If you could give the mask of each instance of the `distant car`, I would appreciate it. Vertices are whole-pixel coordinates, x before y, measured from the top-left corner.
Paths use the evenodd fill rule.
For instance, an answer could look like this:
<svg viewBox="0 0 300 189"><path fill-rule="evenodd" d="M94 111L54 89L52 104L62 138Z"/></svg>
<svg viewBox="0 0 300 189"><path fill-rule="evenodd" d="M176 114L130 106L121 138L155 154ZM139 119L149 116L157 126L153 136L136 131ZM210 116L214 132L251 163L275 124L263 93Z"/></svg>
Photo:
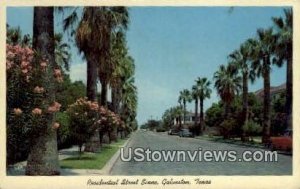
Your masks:
<svg viewBox="0 0 300 189"><path fill-rule="evenodd" d="M292 133L293 133L291 129L287 130L286 130L282 136L275 137L271 137L270 140L269 148L273 151L277 150L282 151L288 151L292 152Z"/></svg>
<svg viewBox="0 0 300 189"><path fill-rule="evenodd" d="M194 137L194 134L193 133L188 130L190 129L181 129L180 133L179 131L179 136L182 137Z"/></svg>
<svg viewBox="0 0 300 189"><path fill-rule="evenodd" d="M170 129L168 132L169 135L178 135L179 131L178 133L178 130L174 129Z"/></svg>

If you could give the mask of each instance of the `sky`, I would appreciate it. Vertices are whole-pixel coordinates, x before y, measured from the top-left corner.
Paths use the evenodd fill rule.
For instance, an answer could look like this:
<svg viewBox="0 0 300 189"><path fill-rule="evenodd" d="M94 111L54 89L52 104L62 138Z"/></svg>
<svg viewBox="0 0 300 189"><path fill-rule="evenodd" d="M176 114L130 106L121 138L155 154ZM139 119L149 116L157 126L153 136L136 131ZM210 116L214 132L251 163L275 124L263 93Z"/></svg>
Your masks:
<svg viewBox="0 0 300 189"><path fill-rule="evenodd" d="M283 16L283 7L234 7L232 11L227 7L129 7L130 19L130 24L127 33L127 39L130 55L134 58L136 67L135 79L138 90L138 110L137 119L140 125L151 118L156 119L160 119L164 111L170 107L178 105L178 101L179 92L184 89L191 89L197 77L206 77L213 82L212 78L214 73L221 64L227 64L227 58L229 54L240 46L246 39L255 37L257 28L267 28L272 26L272 17ZM19 26L24 34L32 34L32 29L33 9L29 7L25 8L13 7L7 9L7 23L13 27ZM70 38L66 32L63 39L70 43L72 56L70 76L73 81L77 80L81 80L86 84L86 63L79 53L74 43L70 41ZM285 82L285 67L279 68L273 66L271 74L271 86L279 85ZM204 102L204 109L210 107L213 102L219 101L219 97L211 84L213 90L211 98ZM249 87L250 91L255 91L263 87L262 79L258 79L254 84L249 83ZM55 30L62 33L62 16L55 15ZM188 110L193 111L194 103L190 103L187 107Z"/></svg>

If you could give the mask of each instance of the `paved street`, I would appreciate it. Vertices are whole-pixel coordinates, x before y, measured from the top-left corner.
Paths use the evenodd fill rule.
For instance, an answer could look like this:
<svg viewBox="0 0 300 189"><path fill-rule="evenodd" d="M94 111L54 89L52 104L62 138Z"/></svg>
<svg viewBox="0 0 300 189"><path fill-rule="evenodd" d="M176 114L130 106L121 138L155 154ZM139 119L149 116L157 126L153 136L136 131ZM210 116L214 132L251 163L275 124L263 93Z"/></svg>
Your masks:
<svg viewBox="0 0 300 189"><path fill-rule="evenodd" d="M120 157L112 169L111 174L114 175L292 175L292 156L278 154L278 162L222 162L199 162L197 157L195 162L188 161L184 162L137 162L133 161L129 162L121 162ZM245 150L261 150L257 148L252 148L230 144L209 141L200 139L186 138L181 138L177 136L169 136L165 133L157 133L149 131L143 131L139 130L134 134L132 139L129 143L125 152L128 152L128 147L143 147L144 149L149 148L152 150L189 150L194 151L202 148L203 152L207 150L236 150L239 158ZM127 157L128 153L125 153L125 157Z"/></svg>

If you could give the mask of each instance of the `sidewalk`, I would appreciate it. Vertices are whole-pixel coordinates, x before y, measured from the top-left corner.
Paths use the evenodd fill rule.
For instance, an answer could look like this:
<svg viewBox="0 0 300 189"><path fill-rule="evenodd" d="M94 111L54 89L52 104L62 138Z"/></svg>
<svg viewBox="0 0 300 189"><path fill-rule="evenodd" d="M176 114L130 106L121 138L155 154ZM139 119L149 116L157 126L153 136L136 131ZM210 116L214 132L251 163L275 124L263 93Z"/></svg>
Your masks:
<svg viewBox="0 0 300 189"><path fill-rule="evenodd" d="M119 149L105 165L102 169L61 169L61 176L82 175L108 175L110 172L115 163L119 157L120 153ZM12 176L25 175L25 170L27 162L28 161L23 161L10 166L7 170L7 174L8 176ZM72 146L71 148L63 149L59 151L59 156L58 154L59 160L61 160L66 159L72 157L77 156L78 152L78 146ZM132 133L130 137L127 140L122 146L122 147L126 147L131 140L135 133Z"/></svg>

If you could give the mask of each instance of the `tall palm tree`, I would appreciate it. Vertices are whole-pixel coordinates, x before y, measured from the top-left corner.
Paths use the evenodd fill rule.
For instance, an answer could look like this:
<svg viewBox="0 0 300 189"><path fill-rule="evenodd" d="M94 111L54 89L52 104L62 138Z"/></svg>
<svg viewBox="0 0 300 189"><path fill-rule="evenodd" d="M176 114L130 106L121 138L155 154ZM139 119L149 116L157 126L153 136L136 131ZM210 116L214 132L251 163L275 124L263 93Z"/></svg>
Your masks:
<svg viewBox="0 0 300 189"><path fill-rule="evenodd" d="M116 36L114 38L112 46L112 55L111 59L116 66L111 78L110 83L111 87L111 91L112 103L113 111L117 113L119 112L119 107L121 100L122 90L122 86L129 78L133 77L135 69L134 62L133 58L132 57L128 55L128 49L127 51L125 36L123 32L118 32Z"/></svg>
<svg viewBox="0 0 300 189"><path fill-rule="evenodd" d="M89 100L94 101L96 100L96 96L97 86L96 87L97 79L97 58L96 54L98 49L97 49L99 41L95 41L100 39L99 33L98 33L96 28L93 28L93 19L92 19L94 15L94 7L88 7L83 9L83 15L77 28L75 36L76 44L80 52L83 53L86 59L87 63L87 86L86 93ZM71 22L66 22L65 27L69 27L70 23ZM92 38L95 37L95 39Z"/></svg>
<svg viewBox="0 0 300 189"><path fill-rule="evenodd" d="M184 110L183 115L184 113L183 118L183 123L185 123L186 117L186 104L187 102L191 102L192 98L190 91L187 89L182 90L184 91L180 91L179 99L177 100L181 103L182 101L183 105L183 112Z"/></svg>
<svg viewBox="0 0 300 189"><path fill-rule="evenodd" d="M272 28L267 29L257 29L258 40L250 40L251 48L253 48L252 59L253 59L252 66L253 71L257 77L263 77L264 83L264 98L263 103L264 107L263 114L263 137L262 139L263 143L267 143L270 137L271 115L270 89L270 75L271 65L272 61L271 60L273 56L274 56L277 38L278 37L274 35Z"/></svg>
<svg viewBox="0 0 300 189"><path fill-rule="evenodd" d="M243 118L244 125L248 124L249 111L248 104L248 81L249 77L253 82L254 78L253 74L250 74L250 69L251 53L252 55L251 48L251 39L248 40L242 44L238 50L236 50L229 55L229 60L235 68L236 69L241 73L242 77L242 87L243 111L243 115L242 120ZM243 133L241 137L242 141L245 139L245 133L243 130Z"/></svg>
<svg viewBox="0 0 300 189"><path fill-rule="evenodd" d="M128 24L129 20L129 16L128 11L126 7L102 7L98 8L96 14L98 19L95 20L98 26L98 30L101 36L101 45L99 53L98 71L98 75L101 85L101 96L100 100L102 105L107 106L107 88L111 78L116 66L111 59L111 46L112 36L116 34L117 31L127 29Z"/></svg>
<svg viewBox="0 0 300 189"><path fill-rule="evenodd" d="M224 103L224 117L227 119L230 113L230 107L233 100L235 96L239 91L241 87L241 79L237 74L232 65L229 64L228 66L220 65L219 70L214 73L215 87L217 90L217 92L221 98L221 99Z"/></svg>
<svg viewBox="0 0 300 189"><path fill-rule="evenodd" d="M206 78L205 77L203 78L198 77L196 81L196 85L199 91L198 95L200 103L200 126L199 130L201 135L203 130L204 124L204 115L203 111L204 101L206 98L210 98L210 95L212 91L210 88L210 81Z"/></svg>
<svg viewBox="0 0 300 189"><path fill-rule="evenodd" d="M57 131L51 127L54 121L54 114L50 114L45 117L47 124L43 126L46 127L36 137L32 138L32 144L30 148L30 152L28 157L26 169L26 175L56 175L60 174L60 170L58 158L57 141ZM49 61L49 65L45 76L49 82L45 87L47 93L47 97L46 101L50 104L55 100L54 85L53 69L55 64L54 45L54 24L53 7L34 7L33 30L33 48L41 54L43 54Z"/></svg>
<svg viewBox="0 0 300 189"><path fill-rule="evenodd" d="M293 106L292 108L293 100L293 81L292 83L293 75L293 64L292 60L293 54L293 12L291 8L287 9L284 9L284 12L285 18L273 18L273 20L278 37L278 40L276 46L276 56L277 56L279 60L279 64L280 64L284 61L286 61L287 65L286 70L286 104L287 122L287 126L288 128L292 128L292 112Z"/></svg>
<svg viewBox="0 0 300 189"><path fill-rule="evenodd" d="M135 78L131 77L124 83L123 82L122 91L122 101L121 99L122 105L121 109L122 113L122 119L128 124L130 124L135 120L138 102L137 89L134 83L134 79Z"/></svg>

